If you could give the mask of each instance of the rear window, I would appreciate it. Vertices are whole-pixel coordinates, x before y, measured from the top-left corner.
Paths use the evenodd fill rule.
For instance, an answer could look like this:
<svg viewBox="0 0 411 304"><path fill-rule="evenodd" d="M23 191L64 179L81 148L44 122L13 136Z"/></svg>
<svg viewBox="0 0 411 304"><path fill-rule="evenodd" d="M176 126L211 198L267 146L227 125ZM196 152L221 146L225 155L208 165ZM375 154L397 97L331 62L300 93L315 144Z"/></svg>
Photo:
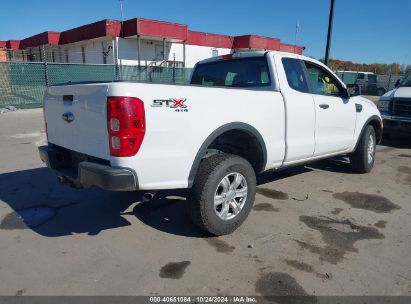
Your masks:
<svg viewBox="0 0 411 304"><path fill-rule="evenodd" d="M207 86L243 87L252 87L269 86L271 83L267 61L265 57L252 57L250 58L244 58L213 61L208 63L198 64L195 69L192 76L191 84Z"/></svg>

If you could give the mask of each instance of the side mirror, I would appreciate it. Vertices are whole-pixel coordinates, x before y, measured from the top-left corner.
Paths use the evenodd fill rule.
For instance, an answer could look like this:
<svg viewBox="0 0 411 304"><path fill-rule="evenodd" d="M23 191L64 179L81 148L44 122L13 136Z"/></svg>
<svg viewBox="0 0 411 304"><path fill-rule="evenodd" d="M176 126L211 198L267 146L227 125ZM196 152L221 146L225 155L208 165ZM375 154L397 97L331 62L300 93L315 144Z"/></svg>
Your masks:
<svg viewBox="0 0 411 304"><path fill-rule="evenodd" d="M359 95L359 89L357 85L353 84L348 84L347 87L347 96L350 97Z"/></svg>

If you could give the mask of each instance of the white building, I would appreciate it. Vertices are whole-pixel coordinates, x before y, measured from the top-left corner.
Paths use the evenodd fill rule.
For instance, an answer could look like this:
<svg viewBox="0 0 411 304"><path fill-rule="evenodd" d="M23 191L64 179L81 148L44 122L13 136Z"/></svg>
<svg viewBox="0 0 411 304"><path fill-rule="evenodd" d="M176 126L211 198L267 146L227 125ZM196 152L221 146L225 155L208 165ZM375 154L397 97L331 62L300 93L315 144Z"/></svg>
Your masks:
<svg viewBox="0 0 411 304"><path fill-rule="evenodd" d="M280 43L279 39L253 35L235 36L230 36L192 31L185 25L161 21L133 18L122 23L114 20L104 20L62 32L45 32L20 41L20 48L26 51L28 61L44 61L65 63L96 64L141 65L139 66L156 65L184 67L192 67L200 60L211 57L231 53L235 50L251 49L262 50L278 50L302 54L303 47Z"/></svg>

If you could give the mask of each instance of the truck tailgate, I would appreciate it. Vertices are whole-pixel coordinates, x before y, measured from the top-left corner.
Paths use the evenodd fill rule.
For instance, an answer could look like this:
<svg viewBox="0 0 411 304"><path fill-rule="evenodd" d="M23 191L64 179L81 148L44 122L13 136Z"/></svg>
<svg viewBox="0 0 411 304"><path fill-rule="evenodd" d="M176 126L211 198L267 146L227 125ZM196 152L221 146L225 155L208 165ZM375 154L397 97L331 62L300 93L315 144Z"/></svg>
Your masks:
<svg viewBox="0 0 411 304"><path fill-rule="evenodd" d="M48 87L44 96L45 118L47 124L48 138L49 142L65 148L96 157L108 160L110 155L109 148L106 113L107 89L109 84L105 83L93 83L89 84L65 85Z"/></svg>

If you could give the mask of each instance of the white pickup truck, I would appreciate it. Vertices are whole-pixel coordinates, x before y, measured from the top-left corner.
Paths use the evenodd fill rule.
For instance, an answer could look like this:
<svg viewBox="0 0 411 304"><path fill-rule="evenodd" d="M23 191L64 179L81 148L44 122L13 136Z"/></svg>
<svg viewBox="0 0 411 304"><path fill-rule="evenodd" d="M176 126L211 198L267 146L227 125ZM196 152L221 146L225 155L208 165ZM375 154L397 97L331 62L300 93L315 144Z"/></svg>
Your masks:
<svg viewBox="0 0 411 304"><path fill-rule="evenodd" d="M378 105L378 107L381 113L385 127L384 130L384 137L388 137L393 134L411 134L411 72L401 80L396 88L381 96Z"/></svg>
<svg viewBox="0 0 411 304"><path fill-rule="evenodd" d="M256 174L269 170L275 170L337 155L348 155L354 171L365 173L371 171L375 157L375 146L382 134L382 123L379 111L371 101L361 97L351 95L342 81L325 65L308 57L278 52L241 52L200 61L195 67L189 85L158 84L133 82L87 83L49 86L44 97L44 113L49 144L39 148L40 157L59 177L61 181L83 188L95 186L108 190L127 191L189 188L190 197L187 208L193 221L203 229L215 235L230 234L246 219L254 202L256 190Z"/></svg>

